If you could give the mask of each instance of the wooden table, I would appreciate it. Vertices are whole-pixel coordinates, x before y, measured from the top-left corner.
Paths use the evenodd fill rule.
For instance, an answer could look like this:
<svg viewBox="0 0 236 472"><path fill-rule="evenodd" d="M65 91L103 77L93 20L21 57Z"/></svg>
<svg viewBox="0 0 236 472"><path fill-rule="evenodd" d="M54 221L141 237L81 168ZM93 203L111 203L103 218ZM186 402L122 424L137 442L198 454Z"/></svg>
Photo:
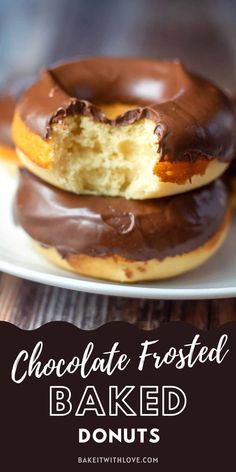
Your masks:
<svg viewBox="0 0 236 472"><path fill-rule="evenodd" d="M202 2L187 0L172 0L168 1L150 0L49 0L14 0L9 3L0 1L0 87L12 80L37 73L42 66L57 60L75 56L108 55L180 58L192 69L212 79L224 88L231 90L236 89L236 2L228 0L206 0ZM117 320L125 320L147 329L158 327L160 323L172 320L184 320L204 329L214 327L224 322L236 319L236 300L184 301L153 301L92 295L56 288L27 281L4 274L0 274L0 319L9 321L23 328L32 329L52 320L66 320L83 328L92 329L108 321Z"/></svg>

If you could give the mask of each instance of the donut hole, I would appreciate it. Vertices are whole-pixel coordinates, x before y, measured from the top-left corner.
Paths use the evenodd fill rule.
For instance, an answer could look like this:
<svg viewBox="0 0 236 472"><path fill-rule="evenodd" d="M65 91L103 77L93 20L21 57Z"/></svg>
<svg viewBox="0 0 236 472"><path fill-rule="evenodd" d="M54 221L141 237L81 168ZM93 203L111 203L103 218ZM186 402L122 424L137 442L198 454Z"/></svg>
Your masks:
<svg viewBox="0 0 236 472"><path fill-rule="evenodd" d="M98 108L105 114L108 119L114 119L128 111L134 109L138 107L138 105L131 104L117 103L111 103L107 104L98 104Z"/></svg>

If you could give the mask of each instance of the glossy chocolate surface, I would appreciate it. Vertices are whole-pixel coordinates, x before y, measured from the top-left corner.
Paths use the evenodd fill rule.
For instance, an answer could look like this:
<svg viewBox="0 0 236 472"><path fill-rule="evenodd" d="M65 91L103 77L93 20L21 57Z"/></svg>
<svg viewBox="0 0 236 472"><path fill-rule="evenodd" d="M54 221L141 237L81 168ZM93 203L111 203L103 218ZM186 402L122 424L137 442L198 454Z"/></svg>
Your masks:
<svg viewBox="0 0 236 472"><path fill-rule="evenodd" d="M223 161L231 160L235 152L235 136L236 118L230 101L222 91L210 82L189 72L178 62L139 59L99 58L81 60L63 64L42 72L41 79L33 84L22 97L18 105L17 110L22 119L29 128L46 140L50 135L50 128L52 123L59 122L69 114L81 114L102 122L108 123L112 126L131 124L145 117L153 120L155 132L162 151L162 160L166 156L171 161L196 159L200 155L209 159L216 157ZM113 120L108 119L99 108L98 103L117 103L137 103L137 108L129 110Z"/></svg>
<svg viewBox="0 0 236 472"><path fill-rule="evenodd" d="M3 95L1 96L0 97L0 145L2 144L6 146L14 147L14 145L11 136L11 126L15 107L15 103L13 97L9 95Z"/></svg>
<svg viewBox="0 0 236 472"><path fill-rule="evenodd" d="M173 256L191 251L207 242L220 229L227 207L227 194L223 183L218 180L207 186L181 195L159 199L147 200L127 200L123 198L92 196L80 196L55 188L29 173L26 169L20 169L20 181L15 202L15 212L16 220L30 236L45 246L53 246L64 256L75 253L85 254L93 256L119 255L132 260L146 260L154 258L161 260L168 256Z"/></svg>

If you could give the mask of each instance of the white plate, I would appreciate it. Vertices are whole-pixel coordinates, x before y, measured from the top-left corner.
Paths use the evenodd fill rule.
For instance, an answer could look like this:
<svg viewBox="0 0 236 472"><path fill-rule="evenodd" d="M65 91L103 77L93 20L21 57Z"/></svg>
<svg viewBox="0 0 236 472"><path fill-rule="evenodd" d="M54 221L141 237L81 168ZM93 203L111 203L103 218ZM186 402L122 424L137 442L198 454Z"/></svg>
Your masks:
<svg viewBox="0 0 236 472"><path fill-rule="evenodd" d="M23 278L42 283L60 287L93 293L129 297L157 299L195 299L229 297L236 296L236 253L235 248L236 218L233 222L228 237L220 251L207 263L198 269L190 273L167 281L133 284L122 284L106 282L75 275L58 268L48 262L31 247L31 242L21 228L15 226L12 217L12 205L17 183L16 175L10 173L0 161L0 270Z"/></svg>

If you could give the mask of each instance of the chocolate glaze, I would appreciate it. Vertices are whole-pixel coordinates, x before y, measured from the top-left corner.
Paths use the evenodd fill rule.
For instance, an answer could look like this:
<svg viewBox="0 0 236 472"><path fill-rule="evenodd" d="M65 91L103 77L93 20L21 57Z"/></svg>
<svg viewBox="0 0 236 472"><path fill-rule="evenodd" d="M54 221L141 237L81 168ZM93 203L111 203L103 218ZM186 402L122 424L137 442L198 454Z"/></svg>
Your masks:
<svg viewBox="0 0 236 472"><path fill-rule="evenodd" d="M75 253L86 254L92 256L120 255L132 260L146 260L154 258L161 260L168 256L173 256L191 251L207 242L217 231L222 223L227 207L227 196L223 182L219 180L203 188L180 195L166 198L141 201L127 200L123 198L88 196L80 196L57 189L22 169L20 173L20 182L15 202L15 211L16 219L30 236L45 246L53 246L64 256Z"/></svg>
<svg viewBox="0 0 236 472"><path fill-rule="evenodd" d="M10 147L14 147L14 145L11 136L11 126L14 113L15 106L15 102L12 96L8 95L4 95L0 96L0 144L3 144Z"/></svg>
<svg viewBox="0 0 236 472"><path fill-rule="evenodd" d="M236 152L233 160L230 164L224 175L224 180L226 184L229 189L235 191L236 170L236 169ZM236 113L236 91L232 96L231 99Z"/></svg>
<svg viewBox="0 0 236 472"><path fill-rule="evenodd" d="M80 114L111 125L127 125L146 117L154 121L157 138L162 150L162 159L166 156L172 161L196 159L200 155L204 156L209 159L216 157L223 161L231 160L234 155L236 143L235 135L236 119L231 102L222 91L210 82L189 72L178 62L172 62L153 60L118 58L96 58L75 61L57 66L49 70L44 70L39 81L33 84L22 97L18 105L17 110L25 124L33 131L39 134L42 138L47 139L50 135L51 123L60 122L65 117L72 114ZM108 119L96 104L117 102L137 104L137 108L127 111L113 120Z"/></svg>

